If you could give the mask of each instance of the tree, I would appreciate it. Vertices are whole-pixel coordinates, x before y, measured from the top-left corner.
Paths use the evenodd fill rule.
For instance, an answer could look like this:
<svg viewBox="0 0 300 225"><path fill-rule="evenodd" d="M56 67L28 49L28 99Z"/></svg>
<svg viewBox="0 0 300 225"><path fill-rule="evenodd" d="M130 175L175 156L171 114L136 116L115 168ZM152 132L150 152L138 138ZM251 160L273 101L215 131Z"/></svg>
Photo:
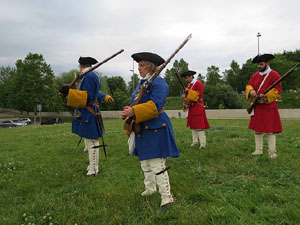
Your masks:
<svg viewBox="0 0 300 225"><path fill-rule="evenodd" d="M13 92L13 90L11 86L11 78L13 74L16 71L15 68L14 68L7 66L8 67L1 66L0 69L0 107L10 108L10 102L8 98L8 96L12 94Z"/></svg>
<svg viewBox="0 0 300 225"><path fill-rule="evenodd" d="M237 82L237 78L241 70L239 65L234 59L231 63L230 67L232 67L228 70L225 70L224 75L224 81L234 89L232 90L238 90Z"/></svg>
<svg viewBox="0 0 300 225"><path fill-rule="evenodd" d="M76 75L80 74L79 70L75 69L73 69L68 72L64 72L59 75L60 76L55 77L55 82L58 87L61 87L66 84L71 83L74 79Z"/></svg>
<svg viewBox="0 0 300 225"><path fill-rule="evenodd" d="M29 112L34 110L37 104L43 104L43 111L52 111L58 109L58 104L59 99L57 94L57 90L56 86L54 82L54 75L52 70L50 66L44 60L43 56L40 54L35 54L29 53L24 60L20 59L16 61L16 71L12 77L12 87L14 91L9 97L12 107L17 110Z"/></svg>
<svg viewBox="0 0 300 225"><path fill-rule="evenodd" d="M289 60L285 54L276 54L274 59L270 61L270 67L276 71L282 76L292 68L296 63L293 61ZM300 88L300 71L298 70L294 70L294 72L288 77L284 80L282 82L282 86L283 90L295 89Z"/></svg>
<svg viewBox="0 0 300 225"><path fill-rule="evenodd" d="M100 102L100 105L101 109L106 110L122 110L123 106L128 105L130 100L127 91L127 89L125 81L121 76L115 76L111 77L108 77L106 81L107 83L108 92L101 91L106 94L110 94L114 99L115 100L114 104L107 104L103 102Z"/></svg>
<svg viewBox="0 0 300 225"><path fill-rule="evenodd" d="M102 110L116 110L120 111L124 109L122 108L127 105L129 105L130 99L130 97L123 91L119 89L116 89L113 96L111 97L113 97L115 101L114 104L109 104L105 102L101 101L100 104L101 111Z"/></svg>
<svg viewBox="0 0 300 225"><path fill-rule="evenodd" d="M252 60L250 59L248 59L245 64L243 64L241 69L237 76L237 81L236 79L237 87L236 86L238 94L239 93L246 90L245 89L245 88L249 81L251 76L252 75L257 72L257 65L252 63Z"/></svg>
<svg viewBox="0 0 300 225"><path fill-rule="evenodd" d="M202 82L204 85L205 81L205 77L201 75L203 74L199 73L197 77L197 80Z"/></svg>
<svg viewBox="0 0 300 225"><path fill-rule="evenodd" d="M129 94L130 94L135 90L137 85L138 85L139 81L138 75L134 73L131 77L131 79L128 83L127 88Z"/></svg>
<svg viewBox="0 0 300 225"><path fill-rule="evenodd" d="M108 77L105 75L100 74L102 73L97 72L99 75L100 80L101 84L100 92L101 91L103 93L108 93L109 91L107 81Z"/></svg>
<svg viewBox="0 0 300 225"><path fill-rule="evenodd" d="M175 60L174 64L173 62L173 66L170 70L168 69L166 70L164 78L166 81L169 87L169 96L180 96L183 94L183 90L180 84L176 75L176 73L180 75L181 74L184 72L188 71L188 63L186 62L182 59L180 59L180 61ZM184 84L186 85L186 84L185 80L181 78Z"/></svg>
<svg viewBox="0 0 300 225"><path fill-rule="evenodd" d="M207 68L207 75L206 73L207 82L205 82L209 85L216 85L217 83L221 83L223 82L222 79L221 75L218 73L220 72L219 68L213 65L212 66Z"/></svg>
<svg viewBox="0 0 300 225"><path fill-rule="evenodd" d="M110 77L107 79L107 83L108 89L110 94L114 95L115 91L118 89L124 92L126 96L126 87L127 89L125 81L121 76L112 76L114 77Z"/></svg>
<svg viewBox="0 0 300 225"><path fill-rule="evenodd" d="M4 67L6 66L1 66L0 69L0 84L3 84L9 80L11 76L12 72L15 72L15 68L8 66Z"/></svg>
<svg viewBox="0 0 300 225"><path fill-rule="evenodd" d="M300 58L300 49L296 49L295 51L284 51L282 55L286 57L287 59L287 60L295 62L299 62Z"/></svg>

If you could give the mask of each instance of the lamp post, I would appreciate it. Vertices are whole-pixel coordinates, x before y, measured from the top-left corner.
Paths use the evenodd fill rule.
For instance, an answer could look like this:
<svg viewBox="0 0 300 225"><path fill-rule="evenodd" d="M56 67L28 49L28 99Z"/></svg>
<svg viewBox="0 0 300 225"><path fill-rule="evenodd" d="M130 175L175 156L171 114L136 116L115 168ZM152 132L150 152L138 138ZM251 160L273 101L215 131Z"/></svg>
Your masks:
<svg viewBox="0 0 300 225"><path fill-rule="evenodd" d="M260 32L257 33L258 43L258 56L259 54L259 37L261 37L261 36Z"/></svg>
<svg viewBox="0 0 300 225"><path fill-rule="evenodd" d="M133 91L135 90L135 86L134 75L134 60L133 61L132 67L133 69L131 70L129 70L133 73L132 77L132 81Z"/></svg>

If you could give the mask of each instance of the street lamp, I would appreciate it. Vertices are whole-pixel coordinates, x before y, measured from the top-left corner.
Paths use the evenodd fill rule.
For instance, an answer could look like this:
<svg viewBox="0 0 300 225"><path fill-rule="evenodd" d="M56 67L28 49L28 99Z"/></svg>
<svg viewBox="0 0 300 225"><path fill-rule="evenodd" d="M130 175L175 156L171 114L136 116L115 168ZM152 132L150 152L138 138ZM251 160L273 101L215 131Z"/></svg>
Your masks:
<svg viewBox="0 0 300 225"><path fill-rule="evenodd" d="M133 65L132 69L133 67L133 69L128 71L131 71L133 73L132 77L132 81L133 91L135 90L135 83L134 79L135 81L134 76L134 60L133 61L132 67Z"/></svg>
<svg viewBox="0 0 300 225"><path fill-rule="evenodd" d="M261 36L260 32L257 33L258 43L258 56L259 54L259 37L261 37Z"/></svg>
<svg viewBox="0 0 300 225"><path fill-rule="evenodd" d="M131 71L133 73L132 77L133 87L134 85L134 70L128 70Z"/></svg>

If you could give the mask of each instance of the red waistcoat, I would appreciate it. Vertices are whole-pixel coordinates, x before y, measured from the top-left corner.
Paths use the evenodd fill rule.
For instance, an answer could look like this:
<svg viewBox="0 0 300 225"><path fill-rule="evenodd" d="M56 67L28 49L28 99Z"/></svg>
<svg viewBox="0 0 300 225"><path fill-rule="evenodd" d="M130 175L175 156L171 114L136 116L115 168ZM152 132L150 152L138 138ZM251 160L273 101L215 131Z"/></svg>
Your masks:
<svg viewBox="0 0 300 225"><path fill-rule="evenodd" d="M278 133L282 132L282 127L277 105L277 100L269 104L259 104L255 106L254 112L254 116L250 117L249 129L256 131L254 132L271 133ZM272 70L269 74L264 83L260 89L257 94L260 94L276 81L280 79L280 75L276 71ZM248 84L252 86L256 92L260 85L266 75L261 76L258 72L251 76L250 80ZM281 86L281 82L275 86L280 95L282 89Z"/></svg>

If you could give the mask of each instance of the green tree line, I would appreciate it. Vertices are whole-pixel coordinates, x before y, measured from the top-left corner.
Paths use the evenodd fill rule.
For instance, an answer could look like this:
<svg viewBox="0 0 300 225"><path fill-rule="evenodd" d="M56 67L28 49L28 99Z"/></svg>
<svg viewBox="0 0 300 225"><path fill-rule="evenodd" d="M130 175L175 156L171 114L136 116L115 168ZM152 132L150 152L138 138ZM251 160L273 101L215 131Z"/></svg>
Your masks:
<svg viewBox="0 0 300 225"><path fill-rule="evenodd" d="M56 112L63 111L72 111L72 109L66 106L58 94L58 90L65 84L70 83L79 72L76 68L55 76L53 71L50 65L46 63L43 55L35 53L29 53L25 58L16 60L15 67L5 66L0 66L0 107L15 109L20 111L31 112L35 110L37 104L42 104L44 111ZM232 109L244 107L245 102L241 96L242 95L251 75L257 71L256 65L252 63L250 58L244 64L240 65L233 59L229 68L222 72L217 66L213 65L207 67L207 72L205 76L199 73L196 75L196 79L201 80L204 85L204 102L208 105L210 109ZM102 110L122 110L122 107L128 104L132 93L139 81L137 73L132 75L129 82L127 84L122 76L107 76L98 72L101 82L101 92L108 94L114 97L115 101L113 105L103 103L99 104ZM169 94L171 101L174 106L170 106L171 110L181 104L173 100L182 101L183 90L175 73L180 74L189 69L188 64L184 59L174 61L172 68L166 70L163 76L169 86ZM282 75L290 69L295 63L300 61L300 49L293 51L285 51L282 53L275 54L275 58L270 63L271 68L277 71ZM282 82L284 92L296 92L295 96L298 98L300 91L300 71L296 70L291 76ZM292 97L286 97L285 100L290 102L286 107L295 108L295 99ZM181 78L184 85L187 86L185 79Z"/></svg>

